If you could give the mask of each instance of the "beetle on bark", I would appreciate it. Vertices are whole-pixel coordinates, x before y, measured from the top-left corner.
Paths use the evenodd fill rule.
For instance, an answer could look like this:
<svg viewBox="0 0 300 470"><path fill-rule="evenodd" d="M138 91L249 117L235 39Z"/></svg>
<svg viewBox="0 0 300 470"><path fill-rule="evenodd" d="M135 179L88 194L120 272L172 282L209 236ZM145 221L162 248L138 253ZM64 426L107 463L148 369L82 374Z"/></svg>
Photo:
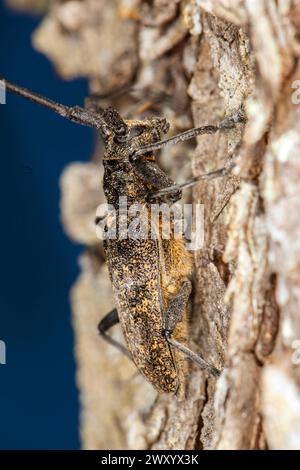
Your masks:
<svg viewBox="0 0 300 470"><path fill-rule="evenodd" d="M159 222L156 237L147 237L146 239L124 238L119 232L115 238L105 238L104 247L117 307L105 316L98 325L100 335L133 360L140 372L148 379L158 392L173 393L184 393L187 364L186 358L190 358L215 377L219 375L220 371L186 346L187 338L187 313L191 291L192 258L184 240L172 237L168 240L161 238L161 227ZM69 107L55 102L14 84L6 80L2 80L7 89L41 105L51 109L63 117L79 124L92 127L99 131L105 143L103 162L105 170L103 185L107 203L113 207L118 218L120 198L126 198L127 210L134 204L141 204L149 215L152 202L164 202L171 205L181 198L182 189L193 185L202 179L209 179L224 176L231 171L232 165L193 179L181 185L175 184L157 164L154 152L166 146L194 138L202 134L212 134L235 126L246 120L242 108L233 115L225 118L217 124L194 128L165 140L161 140L163 134L168 133L169 125L165 119L156 117L142 120L124 120L114 108L92 110L79 107ZM127 346L127 349L108 335L108 329L120 321Z"/></svg>

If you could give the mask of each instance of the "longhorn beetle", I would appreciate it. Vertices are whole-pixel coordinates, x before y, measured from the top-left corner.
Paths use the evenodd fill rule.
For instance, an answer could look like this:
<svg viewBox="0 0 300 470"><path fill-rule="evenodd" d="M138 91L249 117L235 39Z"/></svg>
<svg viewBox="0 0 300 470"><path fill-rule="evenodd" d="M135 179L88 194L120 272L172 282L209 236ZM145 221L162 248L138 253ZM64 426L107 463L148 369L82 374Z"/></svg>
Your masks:
<svg viewBox="0 0 300 470"><path fill-rule="evenodd" d="M117 307L105 316L98 325L101 336L131 358L139 370L159 392L176 393L182 386L185 371L184 356L189 357L216 378L220 371L192 351L180 341L186 335L184 330L186 323L183 321L191 291L191 278L192 263L190 255L183 240L138 239L124 239L118 235L115 239L105 239L104 247ZM103 163L105 169L103 187L108 204L112 205L118 214L120 197L126 196L128 207L133 204L141 204L149 211L150 202L163 200L170 204L180 199L182 189L191 186L202 179L210 179L228 174L232 169L226 167L193 179L181 185L177 185L160 169L152 153L166 146L191 139L202 134L211 134L234 127L238 123L246 121L242 108L233 115L214 125L208 125L192 129L165 140L161 140L161 135L168 132L170 126L165 119L155 117L142 120L124 120L116 110L110 107L106 109L98 107L97 111L76 106L70 107L60 104L13 84L3 79L7 89L43 106L76 123L94 128L100 132L105 144ZM108 329L120 321L128 350L107 334Z"/></svg>

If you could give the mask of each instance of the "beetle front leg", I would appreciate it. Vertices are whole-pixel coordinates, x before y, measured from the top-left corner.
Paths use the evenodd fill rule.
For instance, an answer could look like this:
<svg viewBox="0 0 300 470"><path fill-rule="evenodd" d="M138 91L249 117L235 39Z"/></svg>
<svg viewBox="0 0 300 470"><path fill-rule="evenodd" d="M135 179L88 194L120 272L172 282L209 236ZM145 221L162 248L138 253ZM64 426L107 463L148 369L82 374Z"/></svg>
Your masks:
<svg viewBox="0 0 300 470"><path fill-rule="evenodd" d="M205 361L201 356L195 353L181 343L172 338L172 335L178 323L182 318L185 312L188 300L190 296L192 287L191 286L191 282L187 279L175 297L171 300L167 310L165 314L164 321L164 328L163 332L166 339L171 346L180 351L184 354L194 362L198 364L201 368L206 370L215 377L218 377L220 375L220 371L216 368L210 364Z"/></svg>
<svg viewBox="0 0 300 470"><path fill-rule="evenodd" d="M143 145L135 150L132 156L132 160L137 160L143 155L150 152L154 152L163 148L170 145L174 145L178 143L193 139L200 135L210 134L214 134L219 131L231 129L235 127L239 123L246 123L246 115L242 105L237 111L230 116L225 118L221 121L215 124L206 125L190 129L184 132L167 139Z"/></svg>
<svg viewBox="0 0 300 470"><path fill-rule="evenodd" d="M104 339L111 345L118 349L119 351L130 359L132 359L128 351L122 344L115 340L107 334L107 332L110 328L119 323L119 318L118 313L116 308L112 309L107 315L105 315L98 325L98 329L100 336Z"/></svg>

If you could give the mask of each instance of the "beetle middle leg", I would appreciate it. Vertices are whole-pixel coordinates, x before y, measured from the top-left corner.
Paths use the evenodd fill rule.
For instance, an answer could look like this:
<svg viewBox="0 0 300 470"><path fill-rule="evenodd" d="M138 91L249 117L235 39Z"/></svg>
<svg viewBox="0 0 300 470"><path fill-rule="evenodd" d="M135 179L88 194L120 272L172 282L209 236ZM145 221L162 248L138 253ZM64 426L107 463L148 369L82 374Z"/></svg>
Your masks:
<svg viewBox="0 0 300 470"><path fill-rule="evenodd" d="M184 183L180 184L175 184L171 186L163 188L159 190L154 192L150 195L153 200L160 197L169 195L171 196L175 193L191 187L197 184L198 182L206 180L210 180L227 176L229 176L235 165L230 159L229 164L217 170L199 175L199 176L194 177Z"/></svg>
<svg viewBox="0 0 300 470"><path fill-rule="evenodd" d="M180 186L175 184L173 180L162 170L154 160L145 160L142 159L131 162L135 172L141 177L146 184L150 185L155 190L149 192L149 202L154 202L162 196L167 196L167 200L174 203L180 199L182 195L182 192Z"/></svg>
<svg viewBox="0 0 300 470"><path fill-rule="evenodd" d="M182 318L185 312L187 303L191 293L191 283L187 278L184 282L181 288L175 296L170 302L168 307L165 313L164 320L164 326L163 333L166 339L171 346L176 349L180 351L184 354L194 362L198 364L201 368L209 371L214 377L218 377L220 375L220 371L216 368L210 364L205 361L201 356L192 351L187 347L181 343L171 337L178 323Z"/></svg>
<svg viewBox="0 0 300 470"><path fill-rule="evenodd" d="M107 334L108 330L112 327L119 323L119 318L118 313L116 308L112 309L109 313L105 315L98 325L98 329L99 333L103 339L104 339L111 345L117 348L119 351L130 359L131 359L131 357L127 349L120 343Z"/></svg>

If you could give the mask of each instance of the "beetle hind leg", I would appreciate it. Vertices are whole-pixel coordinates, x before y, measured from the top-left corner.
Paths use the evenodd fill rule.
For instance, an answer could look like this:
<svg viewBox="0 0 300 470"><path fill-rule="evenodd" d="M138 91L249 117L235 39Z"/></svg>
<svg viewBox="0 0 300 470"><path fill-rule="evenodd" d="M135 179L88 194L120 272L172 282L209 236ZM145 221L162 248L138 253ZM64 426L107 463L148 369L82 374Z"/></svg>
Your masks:
<svg viewBox="0 0 300 470"><path fill-rule="evenodd" d="M128 351L122 344L115 340L110 336L107 333L110 328L119 323L119 318L118 313L116 308L112 309L107 315L105 315L98 325L98 329L100 336L104 339L111 345L118 349L122 354L126 356L130 359L132 359Z"/></svg>
<svg viewBox="0 0 300 470"><path fill-rule="evenodd" d="M191 291L191 281L186 280L177 294L170 302L164 318L164 330L163 332L166 339L171 346L182 353L196 363L203 369L207 370L212 375L217 378L220 374L220 371L216 368L207 362L199 355L192 351L187 347L172 337L174 331L177 325L181 320L186 309L187 304Z"/></svg>

